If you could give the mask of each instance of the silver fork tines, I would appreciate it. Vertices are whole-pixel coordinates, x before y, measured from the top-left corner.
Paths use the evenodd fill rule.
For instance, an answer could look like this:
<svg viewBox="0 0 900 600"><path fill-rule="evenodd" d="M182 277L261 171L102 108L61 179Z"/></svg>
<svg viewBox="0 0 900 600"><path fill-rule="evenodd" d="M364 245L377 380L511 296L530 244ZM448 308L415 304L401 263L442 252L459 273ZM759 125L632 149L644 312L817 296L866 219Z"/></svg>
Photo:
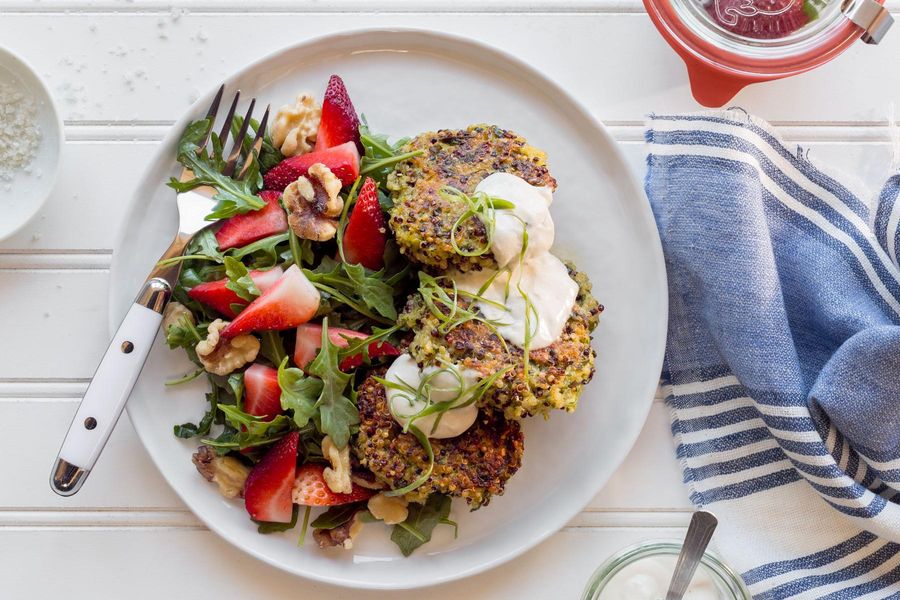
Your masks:
<svg viewBox="0 0 900 600"><path fill-rule="evenodd" d="M253 111L255 107L255 98L251 100L247 113L243 120L239 131L233 142L232 149L226 160L225 166L222 171L225 176L232 176L238 159L241 155L243 148L243 142L249 129L251 117ZM223 139L223 154L224 152L224 137Z"/></svg>
<svg viewBox="0 0 900 600"><path fill-rule="evenodd" d="M250 124L255 106L256 99L252 98L238 134L234 137L230 151L225 161L222 173L227 176L233 176L238 161L242 156L244 147L243 143L249 130ZM223 155L232 130L232 124L240 98L240 90L236 90L218 137ZM200 145L198 151L206 147L209 143L215 128L215 123L220 105L225 91L225 84L222 84L213 99L205 117L211 122L206 136ZM262 146L271 106L267 106L247 155L248 159L254 153L258 156ZM245 176L250 164L250 160L244 160L242 167L237 178L241 179ZM182 180L190 179L193 175L186 168L182 173Z"/></svg>
<svg viewBox="0 0 900 600"><path fill-rule="evenodd" d="M240 97L240 90L236 90L233 100L226 117L219 135L219 140L222 145L224 153L224 146L230 132L233 119Z"/></svg>
<svg viewBox="0 0 900 600"><path fill-rule="evenodd" d="M247 157L254 155L258 157L262 147L265 133L267 130L267 121L269 117L270 107L268 104L261 120L259 122L255 137ZM237 179L243 179L247 172L251 163L251 160L245 160Z"/></svg>

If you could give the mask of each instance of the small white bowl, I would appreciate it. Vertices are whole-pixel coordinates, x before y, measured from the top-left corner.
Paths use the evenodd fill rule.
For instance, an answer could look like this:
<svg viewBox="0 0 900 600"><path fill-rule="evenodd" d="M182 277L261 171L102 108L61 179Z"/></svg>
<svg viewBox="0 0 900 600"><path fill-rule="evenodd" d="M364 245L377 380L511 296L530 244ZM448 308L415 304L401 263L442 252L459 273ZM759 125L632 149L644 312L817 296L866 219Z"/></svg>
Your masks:
<svg viewBox="0 0 900 600"><path fill-rule="evenodd" d="M30 165L30 173L17 173L10 182L0 181L0 240L7 238L22 228L42 207L52 191L58 175L64 138L62 121L49 89L29 64L8 49L0 47L0 83L14 83L22 86L34 96L37 109L37 122L42 134L36 154Z"/></svg>

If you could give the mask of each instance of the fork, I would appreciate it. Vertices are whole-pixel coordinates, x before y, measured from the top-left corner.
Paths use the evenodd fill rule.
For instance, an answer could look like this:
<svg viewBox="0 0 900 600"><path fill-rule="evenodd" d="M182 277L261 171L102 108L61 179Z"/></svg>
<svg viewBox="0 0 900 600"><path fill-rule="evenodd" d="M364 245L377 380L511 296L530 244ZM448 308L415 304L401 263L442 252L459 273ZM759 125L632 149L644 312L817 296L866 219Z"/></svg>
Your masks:
<svg viewBox="0 0 900 600"><path fill-rule="evenodd" d="M91 381L65 437L51 472L51 488L59 495L70 496L78 492L93 468L119 417L143 367L163 318L163 314L180 274L182 261L167 261L181 255L195 235L212 224L204 218L216 204L212 198L217 191L209 187L199 187L193 190L178 194L176 200L179 216L179 228L174 240L148 277L110 343ZM233 176L241 156L255 104L255 97L251 102L222 169L224 175ZM211 122L205 138L199 145L198 152L207 147L211 139L219 107L225 88L224 83L218 90L205 116ZM234 96L219 137L223 154L240 96L239 90ZM267 106L249 150L258 154L261 148L269 114ZM244 178L251 162L249 152L236 179ZM187 168L181 172L181 181L190 180L194 175Z"/></svg>

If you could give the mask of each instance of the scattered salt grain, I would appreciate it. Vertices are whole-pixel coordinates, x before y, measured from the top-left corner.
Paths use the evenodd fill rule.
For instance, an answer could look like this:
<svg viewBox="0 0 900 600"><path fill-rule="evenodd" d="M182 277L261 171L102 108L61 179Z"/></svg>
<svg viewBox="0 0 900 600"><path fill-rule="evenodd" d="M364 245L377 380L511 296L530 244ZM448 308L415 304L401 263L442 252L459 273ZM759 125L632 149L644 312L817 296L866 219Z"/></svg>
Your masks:
<svg viewBox="0 0 900 600"><path fill-rule="evenodd" d="M31 170L30 165L36 154L41 140L41 132L37 123L37 102L31 92L17 82L6 83L0 82L0 181L9 182L20 171Z"/></svg>

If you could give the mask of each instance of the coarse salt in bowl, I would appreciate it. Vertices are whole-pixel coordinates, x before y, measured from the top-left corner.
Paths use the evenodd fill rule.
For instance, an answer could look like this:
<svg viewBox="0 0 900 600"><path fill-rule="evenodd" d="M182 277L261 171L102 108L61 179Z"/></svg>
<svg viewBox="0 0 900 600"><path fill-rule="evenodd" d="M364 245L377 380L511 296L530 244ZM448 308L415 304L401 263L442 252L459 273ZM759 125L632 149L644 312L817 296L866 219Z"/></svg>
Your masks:
<svg viewBox="0 0 900 600"><path fill-rule="evenodd" d="M62 123L50 92L31 67L22 59L7 49L0 48L0 239L7 238L22 228L41 208L52 192L58 173L63 140Z"/></svg>

